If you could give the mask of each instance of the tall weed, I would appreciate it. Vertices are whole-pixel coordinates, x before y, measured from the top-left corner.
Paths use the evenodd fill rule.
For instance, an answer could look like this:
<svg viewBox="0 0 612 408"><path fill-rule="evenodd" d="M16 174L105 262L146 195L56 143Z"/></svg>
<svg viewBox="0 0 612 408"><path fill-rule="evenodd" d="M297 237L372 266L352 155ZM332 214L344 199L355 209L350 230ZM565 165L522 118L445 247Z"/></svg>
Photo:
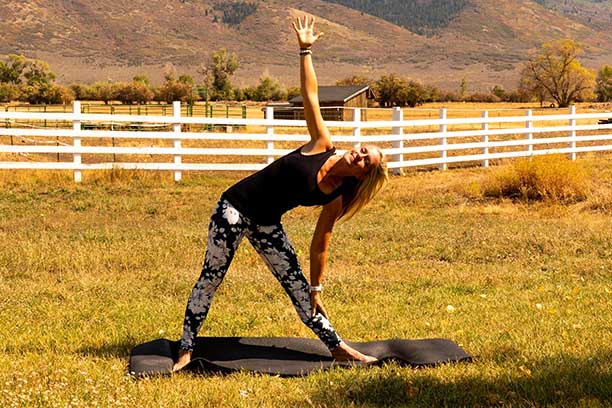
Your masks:
<svg viewBox="0 0 612 408"><path fill-rule="evenodd" d="M576 161L572 161L561 155L545 155L530 158L517 160L508 166L503 166L492 172L490 178L485 181L483 188L484 195L490 197L508 198L526 200L542 200L563 203L573 203L586 200L590 195L592 188L591 174L587 167Z"/></svg>

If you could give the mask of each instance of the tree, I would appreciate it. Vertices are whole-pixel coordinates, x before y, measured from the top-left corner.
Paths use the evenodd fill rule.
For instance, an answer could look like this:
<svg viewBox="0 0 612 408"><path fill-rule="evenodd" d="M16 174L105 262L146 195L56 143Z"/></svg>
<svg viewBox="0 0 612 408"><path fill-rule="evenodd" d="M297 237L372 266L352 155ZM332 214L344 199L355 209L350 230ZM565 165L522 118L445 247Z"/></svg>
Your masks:
<svg viewBox="0 0 612 408"><path fill-rule="evenodd" d="M239 67L239 60L235 53L228 54L226 48L221 48L219 51L213 52L206 66L202 67L198 72L203 75L206 87L211 91L207 94L211 99L220 100L230 100L233 96L233 89L230 78Z"/></svg>
<svg viewBox="0 0 612 408"><path fill-rule="evenodd" d="M437 102L441 101L442 97L442 93L441 93L440 89L435 86L431 85L425 85L424 90L424 102Z"/></svg>
<svg viewBox="0 0 612 408"><path fill-rule="evenodd" d="M287 99L287 90L282 86L278 80L269 76L262 76L258 85L254 90L252 97L252 100L257 101L279 101Z"/></svg>
<svg viewBox="0 0 612 408"><path fill-rule="evenodd" d="M172 63L169 63L165 64L162 70L163 75L164 79L165 82L176 80L177 73L176 69Z"/></svg>
<svg viewBox="0 0 612 408"><path fill-rule="evenodd" d="M26 66L27 60L24 56L20 55L10 54L6 62L0 60L0 83L9 83L18 85L22 83L22 76Z"/></svg>
<svg viewBox="0 0 612 408"><path fill-rule="evenodd" d="M70 87L77 101L78 100L96 100L94 88L90 85L83 84L79 83L72 83Z"/></svg>
<svg viewBox="0 0 612 408"><path fill-rule="evenodd" d="M372 82L369 78L362 76L356 75L354 75L337 81L336 84L337 86L354 85L371 85L371 81Z"/></svg>
<svg viewBox="0 0 612 408"><path fill-rule="evenodd" d="M4 83L0 82L0 102L9 102L14 101L20 99L21 95L21 90L19 86L13 83Z"/></svg>
<svg viewBox="0 0 612 408"><path fill-rule="evenodd" d="M24 84L35 87L51 84L55 79L55 74L50 70L49 65L45 61L33 59L29 59L21 55L10 54L6 62L0 61L0 83L10 83L19 85Z"/></svg>
<svg viewBox="0 0 612 408"><path fill-rule="evenodd" d="M178 77L178 82L180 83L187 84L194 87L195 83L191 75L185 74L183 74Z"/></svg>
<svg viewBox="0 0 612 408"><path fill-rule="evenodd" d="M115 98L124 104L132 104L134 103L143 104L153 100L154 94L146 83L134 80L132 83L121 83L115 84Z"/></svg>
<svg viewBox="0 0 612 408"><path fill-rule="evenodd" d="M75 100L75 96L72 90L68 87L61 85L53 84L47 88L45 93L43 95L44 103L53 104L66 104L70 103Z"/></svg>
<svg viewBox="0 0 612 408"><path fill-rule="evenodd" d="M253 14L257 9L257 4L249 2L241 1L225 1L218 4L214 6L214 10L221 10L223 13L222 22L226 24L231 25L237 26L247 17Z"/></svg>
<svg viewBox="0 0 612 408"><path fill-rule="evenodd" d="M295 97L300 96L301 92L301 89L298 87L289 87L287 90L287 99L290 100Z"/></svg>
<svg viewBox="0 0 612 408"><path fill-rule="evenodd" d="M58 104L62 103L65 104L74 100L74 92L69 88L51 83L47 83L37 86L28 85L24 86L20 100L26 101L32 104Z"/></svg>
<svg viewBox="0 0 612 408"><path fill-rule="evenodd" d="M407 84L407 89L403 100L404 104L413 107L423 104L424 101L427 95L427 92L423 85L416 81L410 80Z"/></svg>
<svg viewBox="0 0 612 408"><path fill-rule="evenodd" d="M93 99L100 101L102 101L106 104L114 99L115 95L115 88L113 84L109 81L102 81L100 82L96 82L92 85L93 95Z"/></svg>
<svg viewBox="0 0 612 408"><path fill-rule="evenodd" d="M556 101L559 107L568 107L573 101L588 99L592 94L594 83L594 74L577 60L582 50L578 43L570 39L566 39L543 44L539 51L525 64L521 74L521 87L531 91L533 95L541 96L545 93Z"/></svg>
<svg viewBox="0 0 612 408"><path fill-rule="evenodd" d="M134 82L139 82L144 84L150 88L151 87L151 83L150 80L146 74L138 74L134 76L132 80Z"/></svg>
<svg viewBox="0 0 612 408"><path fill-rule="evenodd" d="M402 93L404 92L407 86L406 81L399 78L394 74L389 75L383 75L375 82L374 86L378 101L382 107L401 106Z"/></svg>
<svg viewBox="0 0 612 408"><path fill-rule="evenodd" d="M26 67L23 73L26 83L31 86L38 87L43 87L48 85L52 83L55 79L55 74L51 71L48 63L44 61L40 60L27 60Z"/></svg>
<svg viewBox="0 0 612 408"><path fill-rule="evenodd" d="M508 94L505 89L501 86L500 85L496 85L492 88L491 93L494 95L500 100L505 101L507 100Z"/></svg>
<svg viewBox="0 0 612 408"><path fill-rule="evenodd" d="M164 82L160 88L156 89L154 99L157 101L163 101L169 103L176 101L188 102L191 103L200 99L200 89L196 89L194 81L190 75L184 74L177 76L177 72L175 68L172 64L166 64L163 70Z"/></svg>
<svg viewBox="0 0 612 408"><path fill-rule="evenodd" d="M52 103L57 100L62 101L70 99L71 92L54 84L55 74L50 70L49 65L45 61L27 58L22 55L10 54L5 62L0 60L0 84L3 84L2 99L9 99L17 98L22 101L27 101L31 103Z"/></svg>
<svg viewBox="0 0 612 408"><path fill-rule="evenodd" d="M399 78L393 74L387 76L383 76L375 82L374 87L377 98L382 107L395 106L408 106L413 107L424 102L426 95L426 90L421 84L415 81L407 81Z"/></svg>
<svg viewBox="0 0 612 408"><path fill-rule="evenodd" d="M604 65L599 70L596 82L596 88L595 92L597 96L597 100L601 102L607 102L612 101L612 66Z"/></svg>
<svg viewBox="0 0 612 408"><path fill-rule="evenodd" d="M192 92L193 87L189 84L180 82L176 80L167 80L157 91L155 97L156 101L163 101L168 103L172 103L174 101L191 102L197 99L197 93Z"/></svg>
<svg viewBox="0 0 612 408"><path fill-rule="evenodd" d="M466 78L462 78L459 88L459 94L462 100L463 100L467 98L468 88L468 84Z"/></svg>

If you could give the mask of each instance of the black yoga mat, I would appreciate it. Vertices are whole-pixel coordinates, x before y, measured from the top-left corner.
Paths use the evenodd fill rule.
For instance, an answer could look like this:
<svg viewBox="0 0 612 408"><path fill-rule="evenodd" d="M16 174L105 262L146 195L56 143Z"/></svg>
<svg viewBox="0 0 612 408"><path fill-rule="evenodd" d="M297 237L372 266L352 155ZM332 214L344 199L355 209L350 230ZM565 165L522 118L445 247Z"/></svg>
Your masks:
<svg viewBox="0 0 612 408"><path fill-rule="evenodd" d="M253 337L197 337L191 363L182 369L195 372L226 373L242 370L284 376L303 376L315 371L341 366L365 366L369 364L354 362L335 362L326 347L318 339ZM429 366L447 362L471 361L471 356L455 343L446 339L426 339L418 340L393 339L359 343L346 342L362 353L376 357L379 361L372 364L377 364L385 360L394 360L414 367ZM165 339L158 339L135 347L131 352L129 366L130 373L135 376L141 376L170 374L178 353L179 343Z"/></svg>

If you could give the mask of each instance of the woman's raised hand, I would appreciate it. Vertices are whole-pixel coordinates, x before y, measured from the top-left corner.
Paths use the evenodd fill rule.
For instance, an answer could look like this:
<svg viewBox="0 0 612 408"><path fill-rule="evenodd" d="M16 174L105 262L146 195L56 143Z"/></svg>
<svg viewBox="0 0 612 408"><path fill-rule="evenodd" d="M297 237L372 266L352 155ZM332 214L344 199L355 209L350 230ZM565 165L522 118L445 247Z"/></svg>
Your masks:
<svg viewBox="0 0 612 408"><path fill-rule="evenodd" d="M297 35L298 41L300 48L309 48L324 34L321 32L315 35L314 30L314 25L315 21L314 17L310 17L304 16L302 19L298 18L296 20L293 24L293 27Z"/></svg>

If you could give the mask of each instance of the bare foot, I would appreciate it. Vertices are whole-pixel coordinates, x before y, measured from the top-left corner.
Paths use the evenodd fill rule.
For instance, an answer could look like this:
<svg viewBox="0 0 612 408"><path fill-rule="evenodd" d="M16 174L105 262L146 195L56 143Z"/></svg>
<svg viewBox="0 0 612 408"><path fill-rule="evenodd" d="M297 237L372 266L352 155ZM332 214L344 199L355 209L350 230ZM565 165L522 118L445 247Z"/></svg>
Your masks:
<svg viewBox="0 0 612 408"><path fill-rule="evenodd" d="M191 360L191 356L192 352L187 350L181 350L180 349L178 358L174 365L172 371L175 372L180 370L186 366Z"/></svg>
<svg viewBox="0 0 612 408"><path fill-rule="evenodd" d="M337 361L358 361L368 363L376 362L378 360L376 358L368 355L363 354L349 346L345 343L341 342L339 346L331 352L333 358Z"/></svg>

